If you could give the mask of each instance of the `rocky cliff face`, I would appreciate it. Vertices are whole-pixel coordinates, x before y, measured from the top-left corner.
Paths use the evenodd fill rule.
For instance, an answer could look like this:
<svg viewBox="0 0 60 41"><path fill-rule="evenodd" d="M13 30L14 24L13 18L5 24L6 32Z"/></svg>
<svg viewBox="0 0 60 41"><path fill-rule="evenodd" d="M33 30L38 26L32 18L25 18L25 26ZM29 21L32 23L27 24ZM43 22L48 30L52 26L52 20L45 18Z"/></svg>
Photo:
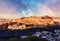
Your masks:
<svg viewBox="0 0 60 41"><path fill-rule="evenodd" d="M19 23L28 24L39 25L44 24L42 25L50 24L54 24L54 20L55 21L60 23L60 18L56 18L47 16L39 17L33 16L29 16L31 17L26 17L14 20L13 23L14 21Z"/></svg>
<svg viewBox="0 0 60 41"><path fill-rule="evenodd" d="M52 17L47 16L39 17L35 16L32 16L28 17L23 17L19 19L11 19L8 23L8 30L9 28L14 29L18 29L27 28L38 27L49 26L60 25L60 18ZM3 28L5 27L4 25Z"/></svg>
<svg viewBox="0 0 60 41"><path fill-rule="evenodd" d="M47 16L39 17L35 16L32 16L28 17L23 17L19 19L15 19L14 21L14 19L11 21L16 22L19 24L20 23L28 25L29 24L30 25L31 24L36 26L37 25L41 26L42 24L42 26L55 25L55 23L53 22L60 23L60 18L52 17Z"/></svg>

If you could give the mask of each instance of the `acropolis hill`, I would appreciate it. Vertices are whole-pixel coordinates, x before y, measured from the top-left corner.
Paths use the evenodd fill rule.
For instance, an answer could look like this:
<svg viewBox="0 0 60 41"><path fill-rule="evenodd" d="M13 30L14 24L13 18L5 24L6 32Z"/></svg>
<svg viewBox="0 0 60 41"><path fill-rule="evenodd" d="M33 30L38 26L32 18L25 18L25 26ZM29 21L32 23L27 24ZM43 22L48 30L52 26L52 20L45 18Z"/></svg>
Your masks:
<svg viewBox="0 0 60 41"><path fill-rule="evenodd" d="M56 22L60 23L60 18L54 17L45 16L41 17L32 16L28 17L23 17L19 19L12 19L11 22L18 22L16 23L20 24L18 23L27 24L40 25L46 25L51 24L49 25L54 25L54 22Z"/></svg>
<svg viewBox="0 0 60 41"><path fill-rule="evenodd" d="M10 21L5 24L8 24L8 29L21 29L28 28L32 28L35 27L33 28L46 26L50 25L48 26L60 25L60 18L54 17L45 16L39 17L35 16L32 16L28 17L23 17L19 19L14 19L8 20ZM4 27L3 26L3 28L4 28Z"/></svg>

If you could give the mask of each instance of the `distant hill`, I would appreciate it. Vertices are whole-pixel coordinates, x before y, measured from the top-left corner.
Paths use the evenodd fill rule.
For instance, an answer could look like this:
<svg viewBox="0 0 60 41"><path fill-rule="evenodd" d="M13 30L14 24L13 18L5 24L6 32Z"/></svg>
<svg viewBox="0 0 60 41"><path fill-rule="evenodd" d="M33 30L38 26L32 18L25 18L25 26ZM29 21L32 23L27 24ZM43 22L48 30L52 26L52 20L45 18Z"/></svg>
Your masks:
<svg viewBox="0 0 60 41"><path fill-rule="evenodd" d="M7 26L5 25L9 26L6 28L11 29L22 29L27 28L31 28L35 27L33 28L40 27L53 26L55 26L60 25L60 18L56 17L44 16L40 17L36 16L32 16L28 17L22 17L18 19L8 19L10 20L6 19L0 19L0 25L1 23L3 28ZM3 23L5 24L2 24ZM3 25L4 25L4 26L3 27Z"/></svg>
<svg viewBox="0 0 60 41"><path fill-rule="evenodd" d="M28 17L23 17L19 19L11 19L13 20L11 21L18 22L25 24L32 24L36 25L37 23L37 25L46 24L54 24L54 20L55 21L60 23L60 18L56 17L45 16L39 17L35 16L32 16Z"/></svg>
<svg viewBox="0 0 60 41"><path fill-rule="evenodd" d="M13 28L15 27L19 27L20 30L22 28L30 28L37 27L41 27L45 26L43 27L48 26L53 26L60 25L60 18L47 16L37 17L39 16L31 16L29 17L23 17L19 19L12 19L10 22L12 23L9 23L13 25L8 27L10 28L11 27L13 29L18 29L18 28Z"/></svg>
<svg viewBox="0 0 60 41"><path fill-rule="evenodd" d="M0 24L6 23L10 20L6 18L0 16Z"/></svg>

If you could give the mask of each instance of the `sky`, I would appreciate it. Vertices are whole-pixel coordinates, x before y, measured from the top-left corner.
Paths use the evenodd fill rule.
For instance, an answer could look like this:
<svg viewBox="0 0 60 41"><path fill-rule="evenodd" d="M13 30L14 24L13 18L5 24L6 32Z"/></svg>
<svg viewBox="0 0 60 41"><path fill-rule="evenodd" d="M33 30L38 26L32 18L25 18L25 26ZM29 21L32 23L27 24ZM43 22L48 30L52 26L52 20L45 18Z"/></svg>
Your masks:
<svg viewBox="0 0 60 41"><path fill-rule="evenodd" d="M36 16L45 16L46 15L56 17L60 17L60 0L0 0L0 18L18 18L23 17Z"/></svg>

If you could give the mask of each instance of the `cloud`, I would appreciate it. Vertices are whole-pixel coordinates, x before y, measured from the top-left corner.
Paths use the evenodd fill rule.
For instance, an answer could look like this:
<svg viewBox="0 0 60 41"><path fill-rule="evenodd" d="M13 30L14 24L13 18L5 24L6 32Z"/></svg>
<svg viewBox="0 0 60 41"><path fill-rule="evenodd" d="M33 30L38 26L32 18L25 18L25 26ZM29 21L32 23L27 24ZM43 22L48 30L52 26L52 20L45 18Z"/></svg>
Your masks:
<svg viewBox="0 0 60 41"><path fill-rule="evenodd" d="M55 17L56 16L53 11L46 6L42 4L38 3L37 4L37 14L35 15L41 16L45 16L46 15Z"/></svg>
<svg viewBox="0 0 60 41"><path fill-rule="evenodd" d="M11 6L12 2L11 1L10 7L7 3L8 1L6 0L7 2L3 1L1 1L0 6L0 16L4 17L5 18L20 18L22 13L23 15L24 13L21 12L24 10L26 10L28 8L24 5L26 4L18 3L14 4L16 5Z"/></svg>
<svg viewBox="0 0 60 41"><path fill-rule="evenodd" d="M60 0L51 0L49 4L48 5L49 8L54 12L55 12L56 16L59 17L60 17Z"/></svg>
<svg viewBox="0 0 60 41"><path fill-rule="evenodd" d="M6 18L19 18L25 16L30 16L34 15L39 16L46 15L55 16L57 16L55 15L60 16L60 0L49 0L43 1L45 0L41 1L43 0L39 1L40 0L36 1L36 0L31 1L25 0L27 1L17 0L5 0L7 1L2 0L4 1L0 0L0 16Z"/></svg>

